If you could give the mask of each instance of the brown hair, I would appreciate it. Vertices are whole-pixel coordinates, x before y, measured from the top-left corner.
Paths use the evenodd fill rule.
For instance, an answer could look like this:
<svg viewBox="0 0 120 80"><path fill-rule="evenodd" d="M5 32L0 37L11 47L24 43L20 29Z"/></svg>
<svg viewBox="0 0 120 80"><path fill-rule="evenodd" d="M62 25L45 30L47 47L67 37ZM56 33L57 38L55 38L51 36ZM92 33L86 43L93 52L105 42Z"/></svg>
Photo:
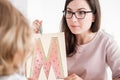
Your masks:
<svg viewBox="0 0 120 80"><path fill-rule="evenodd" d="M68 27L65 16L63 15L61 23L61 28L62 32L66 33L65 34L66 49L67 55L68 56L70 56L72 52L74 54L76 46L76 42L77 42L75 35L73 34L72 33ZM100 27L101 17L101 12L100 7L99 0L86 0L88 3L90 7L93 12L93 13L95 16L95 21L92 23L91 28L90 27L91 32L97 32L98 31ZM66 0L65 4L64 11L67 9L67 5L72 1L74 0Z"/></svg>
<svg viewBox="0 0 120 80"><path fill-rule="evenodd" d="M20 11L19 11L14 7L12 5L9 1L5 0L0 0L0 75L8 75L13 73L18 72L20 65L21 67L23 63L26 55L27 55L30 50L30 48L32 44L30 43L32 43L31 30L26 19L21 13Z"/></svg>

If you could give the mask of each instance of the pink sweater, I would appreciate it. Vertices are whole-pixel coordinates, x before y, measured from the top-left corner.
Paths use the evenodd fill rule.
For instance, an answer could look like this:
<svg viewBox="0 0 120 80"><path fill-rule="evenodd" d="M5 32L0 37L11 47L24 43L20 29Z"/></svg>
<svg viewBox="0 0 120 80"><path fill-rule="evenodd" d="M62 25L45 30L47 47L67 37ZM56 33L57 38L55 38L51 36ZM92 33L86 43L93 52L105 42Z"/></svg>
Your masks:
<svg viewBox="0 0 120 80"><path fill-rule="evenodd" d="M83 78L85 79L83 80L107 80L107 76L106 69L108 65L111 68L112 72L112 77L115 78L120 77L120 49L118 45L112 37L108 34L102 31L99 31L96 35L93 40L90 41L90 42L83 45L78 46L78 50L77 52L74 56L70 57L67 58L68 64L68 73L70 74L74 73L78 75Z"/></svg>

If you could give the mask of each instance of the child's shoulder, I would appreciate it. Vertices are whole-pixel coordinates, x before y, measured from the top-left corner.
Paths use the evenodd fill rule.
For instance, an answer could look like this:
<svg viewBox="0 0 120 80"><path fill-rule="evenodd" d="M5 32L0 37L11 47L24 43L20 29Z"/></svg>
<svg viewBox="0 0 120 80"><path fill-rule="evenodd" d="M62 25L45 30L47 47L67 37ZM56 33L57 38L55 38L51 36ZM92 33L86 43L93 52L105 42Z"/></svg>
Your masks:
<svg viewBox="0 0 120 80"><path fill-rule="evenodd" d="M0 80L27 80L25 77L25 76L18 74L11 74L13 75L4 76L0 76Z"/></svg>

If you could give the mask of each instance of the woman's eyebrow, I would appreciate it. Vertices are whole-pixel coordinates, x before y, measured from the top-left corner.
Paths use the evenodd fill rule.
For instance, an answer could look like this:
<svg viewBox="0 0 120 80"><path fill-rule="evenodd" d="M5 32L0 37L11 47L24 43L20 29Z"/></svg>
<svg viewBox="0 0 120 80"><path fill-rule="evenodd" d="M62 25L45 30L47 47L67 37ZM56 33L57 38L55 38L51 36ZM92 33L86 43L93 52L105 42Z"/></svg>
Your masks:
<svg viewBox="0 0 120 80"><path fill-rule="evenodd" d="M71 8L67 7L67 10L73 10Z"/></svg>
<svg viewBox="0 0 120 80"><path fill-rule="evenodd" d="M88 10L85 8L79 8L76 10ZM71 8L67 7L67 10L73 10Z"/></svg>

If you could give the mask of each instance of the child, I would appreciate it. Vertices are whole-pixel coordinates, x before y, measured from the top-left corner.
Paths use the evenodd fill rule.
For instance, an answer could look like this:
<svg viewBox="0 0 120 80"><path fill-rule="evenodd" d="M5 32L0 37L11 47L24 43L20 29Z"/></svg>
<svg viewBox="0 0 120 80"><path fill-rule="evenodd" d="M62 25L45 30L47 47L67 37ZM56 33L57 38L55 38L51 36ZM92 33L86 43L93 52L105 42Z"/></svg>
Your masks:
<svg viewBox="0 0 120 80"><path fill-rule="evenodd" d="M0 80L28 80L20 73L23 73L23 66L25 59L28 54L29 53L30 53L32 48L33 48L32 44L32 39L31 35L32 33L30 28L25 17L14 7L12 5L9 1L5 0L0 0Z"/></svg>

